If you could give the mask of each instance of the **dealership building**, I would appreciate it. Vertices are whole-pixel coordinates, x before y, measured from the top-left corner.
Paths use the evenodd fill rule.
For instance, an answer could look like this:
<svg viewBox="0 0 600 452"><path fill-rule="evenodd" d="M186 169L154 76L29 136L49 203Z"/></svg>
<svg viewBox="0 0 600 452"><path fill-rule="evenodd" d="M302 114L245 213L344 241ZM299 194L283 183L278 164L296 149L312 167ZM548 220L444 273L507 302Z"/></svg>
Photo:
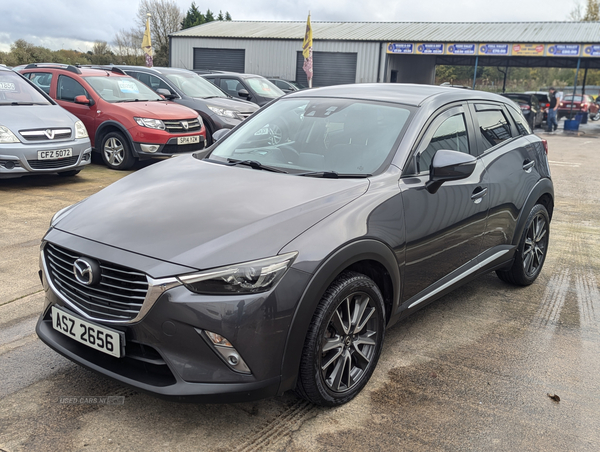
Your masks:
<svg viewBox="0 0 600 452"><path fill-rule="evenodd" d="M313 22L313 44L314 86L325 86L334 84L379 82L434 83L436 65L458 65L510 67L533 67L600 68L600 22L511 22L501 23L479 22L466 23L372 22ZM303 69L302 45L307 22L215 21L173 33L170 37L170 66L189 69L243 72L307 83Z"/></svg>

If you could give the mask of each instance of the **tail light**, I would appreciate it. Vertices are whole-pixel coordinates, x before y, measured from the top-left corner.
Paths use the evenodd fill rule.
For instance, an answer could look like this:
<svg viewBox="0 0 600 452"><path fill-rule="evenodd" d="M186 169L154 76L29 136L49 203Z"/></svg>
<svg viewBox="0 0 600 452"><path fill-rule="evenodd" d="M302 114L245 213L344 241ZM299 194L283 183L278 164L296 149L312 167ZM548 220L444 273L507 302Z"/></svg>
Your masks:
<svg viewBox="0 0 600 452"><path fill-rule="evenodd" d="M543 139L541 140L544 147L544 149L547 156L548 154L548 144L547 140Z"/></svg>
<svg viewBox="0 0 600 452"><path fill-rule="evenodd" d="M530 106L528 105L522 105L524 104L520 105L520 108L523 110L530 110Z"/></svg>
<svg viewBox="0 0 600 452"><path fill-rule="evenodd" d="M545 108L547 108L551 107L550 106L549 102L548 104L547 102L545 106L547 107Z"/></svg>

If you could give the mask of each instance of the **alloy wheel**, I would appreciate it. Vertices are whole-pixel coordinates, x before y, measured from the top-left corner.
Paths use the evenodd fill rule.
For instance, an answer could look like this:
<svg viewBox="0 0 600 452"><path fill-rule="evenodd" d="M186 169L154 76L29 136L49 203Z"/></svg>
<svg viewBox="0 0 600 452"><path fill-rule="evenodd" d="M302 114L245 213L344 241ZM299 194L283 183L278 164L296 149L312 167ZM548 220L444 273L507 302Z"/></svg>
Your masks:
<svg viewBox="0 0 600 452"><path fill-rule="evenodd" d="M120 165L123 161L125 156L125 150L122 142L115 137L111 137L105 143L103 151L107 162L112 166L116 166Z"/></svg>
<svg viewBox="0 0 600 452"><path fill-rule="evenodd" d="M320 366L322 379L330 391L338 393L349 391L359 383L367 370L375 355L378 331L377 332L378 323L373 300L365 292L355 292L344 299L333 312L326 329L322 340Z"/></svg>
<svg viewBox="0 0 600 452"><path fill-rule="evenodd" d="M527 231L523 249L523 265L525 273L530 276L536 274L543 264L547 248L548 240L548 225L544 216L539 212L533 219Z"/></svg>

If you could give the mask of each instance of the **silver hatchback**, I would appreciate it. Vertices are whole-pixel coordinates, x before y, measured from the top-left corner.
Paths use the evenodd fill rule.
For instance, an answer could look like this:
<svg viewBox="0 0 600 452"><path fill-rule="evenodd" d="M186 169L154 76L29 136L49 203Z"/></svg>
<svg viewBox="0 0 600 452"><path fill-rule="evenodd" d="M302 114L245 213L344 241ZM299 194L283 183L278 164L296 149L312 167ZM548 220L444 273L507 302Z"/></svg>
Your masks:
<svg viewBox="0 0 600 452"><path fill-rule="evenodd" d="M91 162L91 145L86 128L82 122L61 107L42 91L19 74L5 67L0 66L0 179L18 177L29 174L42 173L57 173L62 176L74 176L86 165Z"/></svg>

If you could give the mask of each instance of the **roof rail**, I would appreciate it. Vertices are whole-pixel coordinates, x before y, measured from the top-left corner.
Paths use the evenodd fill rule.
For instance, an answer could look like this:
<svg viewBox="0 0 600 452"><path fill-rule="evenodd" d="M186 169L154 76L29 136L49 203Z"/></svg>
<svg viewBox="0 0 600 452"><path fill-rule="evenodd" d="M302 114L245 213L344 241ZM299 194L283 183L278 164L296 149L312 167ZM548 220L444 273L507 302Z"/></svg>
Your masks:
<svg viewBox="0 0 600 452"><path fill-rule="evenodd" d="M127 75L123 70L115 66L111 65L77 65L77 67L83 67L93 69L105 70L106 71L112 72L123 75Z"/></svg>
<svg viewBox="0 0 600 452"><path fill-rule="evenodd" d="M81 74L81 71L75 66L66 64L48 63L32 63L27 65L24 69L46 68L50 68L63 69L77 74Z"/></svg>

